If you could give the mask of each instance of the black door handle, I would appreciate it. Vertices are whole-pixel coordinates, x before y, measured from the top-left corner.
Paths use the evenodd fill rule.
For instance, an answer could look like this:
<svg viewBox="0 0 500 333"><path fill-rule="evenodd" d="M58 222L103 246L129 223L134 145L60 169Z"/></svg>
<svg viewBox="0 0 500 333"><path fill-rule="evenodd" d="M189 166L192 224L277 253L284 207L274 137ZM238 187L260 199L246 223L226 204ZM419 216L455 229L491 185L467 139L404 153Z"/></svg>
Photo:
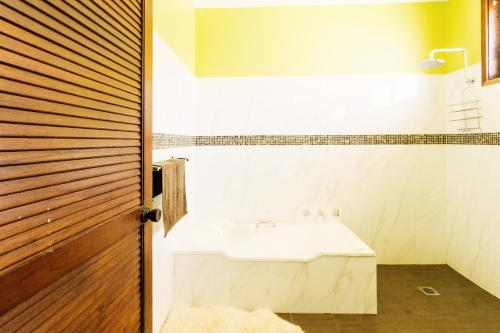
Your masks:
<svg viewBox="0 0 500 333"><path fill-rule="evenodd" d="M150 220L153 222L159 222L161 218L163 212L159 209L151 209L143 206L141 216L141 221L143 224L149 221Z"/></svg>

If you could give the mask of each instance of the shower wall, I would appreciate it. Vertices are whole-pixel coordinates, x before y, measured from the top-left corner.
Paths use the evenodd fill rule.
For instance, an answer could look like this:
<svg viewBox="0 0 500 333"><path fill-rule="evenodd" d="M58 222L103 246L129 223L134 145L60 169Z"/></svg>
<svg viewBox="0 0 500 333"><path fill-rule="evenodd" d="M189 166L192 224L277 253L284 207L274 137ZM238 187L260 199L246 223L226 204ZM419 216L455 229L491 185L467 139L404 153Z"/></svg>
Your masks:
<svg viewBox="0 0 500 333"><path fill-rule="evenodd" d="M500 243L498 239L500 235L500 216L497 199L500 198L500 175L497 168L500 163L500 150L498 146L486 146L448 145L446 149L447 221L447 263L453 268L500 299ZM480 64L473 60L479 58L481 53L481 2L473 0L450 0L447 15L447 38L449 47L459 45L468 49L473 66L469 69L476 82L476 90L481 107L481 132L500 132L500 84L480 88L481 76ZM447 113L450 108L446 105L460 102L464 85L463 66L460 57L446 59L452 69L459 70L446 75L443 112L447 118L446 125L447 133L456 133L460 123L448 121L455 115ZM475 99L469 92L464 97L465 101Z"/></svg>
<svg viewBox="0 0 500 333"><path fill-rule="evenodd" d="M478 146L448 145L446 149L447 201L447 227L448 231L447 262L450 266L486 290L500 298L500 213L498 203L500 196L500 175L498 166L500 165L500 149L496 146ZM500 85L496 85L480 88L477 83L478 98L482 107L480 112L483 117L481 123L483 132L500 132ZM463 70L446 75L446 104L455 103L461 99L463 83ZM471 72L475 78L480 78L480 64L472 66ZM447 129L449 133L455 133L457 124L447 121Z"/></svg>

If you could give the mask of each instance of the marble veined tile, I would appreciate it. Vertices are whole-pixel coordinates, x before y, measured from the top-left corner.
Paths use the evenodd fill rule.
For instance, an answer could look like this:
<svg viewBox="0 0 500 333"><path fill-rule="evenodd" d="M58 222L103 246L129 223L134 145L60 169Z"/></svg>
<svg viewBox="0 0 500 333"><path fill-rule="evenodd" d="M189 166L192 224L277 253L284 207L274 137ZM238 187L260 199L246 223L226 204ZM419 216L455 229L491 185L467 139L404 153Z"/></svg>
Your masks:
<svg viewBox="0 0 500 333"><path fill-rule="evenodd" d="M190 212L199 215L203 218L212 217L251 219L302 219L313 222L328 220L335 209L340 209L341 221L377 253L377 259L379 264L446 264L446 228L445 217L446 201L444 148L440 146L349 146L275 147L198 147L192 161L195 166L193 182L197 188L196 201Z"/></svg>
<svg viewBox="0 0 500 333"><path fill-rule="evenodd" d="M448 264L453 268L489 292L498 296L499 270L498 254L500 250L498 239L499 232L498 205L497 199L500 195L500 180L495 166L500 159L500 153L496 147L460 147L448 147L448 208Z"/></svg>
<svg viewBox="0 0 500 333"><path fill-rule="evenodd" d="M174 254L174 302L194 306L227 305L250 310L261 308L268 308L275 312L316 313L377 313L376 281L376 257L366 257L322 256L310 262L274 262L234 261L220 255L210 254Z"/></svg>

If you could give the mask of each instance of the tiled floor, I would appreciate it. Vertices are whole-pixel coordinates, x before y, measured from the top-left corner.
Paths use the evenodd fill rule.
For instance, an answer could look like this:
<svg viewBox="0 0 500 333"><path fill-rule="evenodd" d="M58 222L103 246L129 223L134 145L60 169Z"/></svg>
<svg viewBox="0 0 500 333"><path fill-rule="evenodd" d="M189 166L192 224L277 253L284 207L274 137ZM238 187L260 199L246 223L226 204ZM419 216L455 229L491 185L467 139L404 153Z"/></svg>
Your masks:
<svg viewBox="0 0 500 333"><path fill-rule="evenodd" d="M307 333L399 333L500 333L500 300L486 292L445 265L424 266L378 266L378 315L280 314L281 317L300 326ZM426 296L416 288L420 286L433 286L441 295L439 296Z"/></svg>

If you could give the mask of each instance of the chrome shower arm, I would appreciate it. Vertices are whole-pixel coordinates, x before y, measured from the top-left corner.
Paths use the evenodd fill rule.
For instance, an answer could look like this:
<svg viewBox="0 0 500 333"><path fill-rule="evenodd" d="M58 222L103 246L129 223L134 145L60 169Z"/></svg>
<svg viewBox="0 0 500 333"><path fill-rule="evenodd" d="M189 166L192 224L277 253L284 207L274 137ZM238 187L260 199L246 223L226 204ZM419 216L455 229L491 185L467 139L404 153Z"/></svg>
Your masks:
<svg viewBox="0 0 500 333"><path fill-rule="evenodd" d="M430 52L430 59L432 60L436 60L435 58L435 54L440 53L461 52L463 53L464 61L464 67L465 77L466 81L470 83L473 82L470 78L468 68L468 52L466 49L462 48L445 48L441 49L435 49Z"/></svg>

